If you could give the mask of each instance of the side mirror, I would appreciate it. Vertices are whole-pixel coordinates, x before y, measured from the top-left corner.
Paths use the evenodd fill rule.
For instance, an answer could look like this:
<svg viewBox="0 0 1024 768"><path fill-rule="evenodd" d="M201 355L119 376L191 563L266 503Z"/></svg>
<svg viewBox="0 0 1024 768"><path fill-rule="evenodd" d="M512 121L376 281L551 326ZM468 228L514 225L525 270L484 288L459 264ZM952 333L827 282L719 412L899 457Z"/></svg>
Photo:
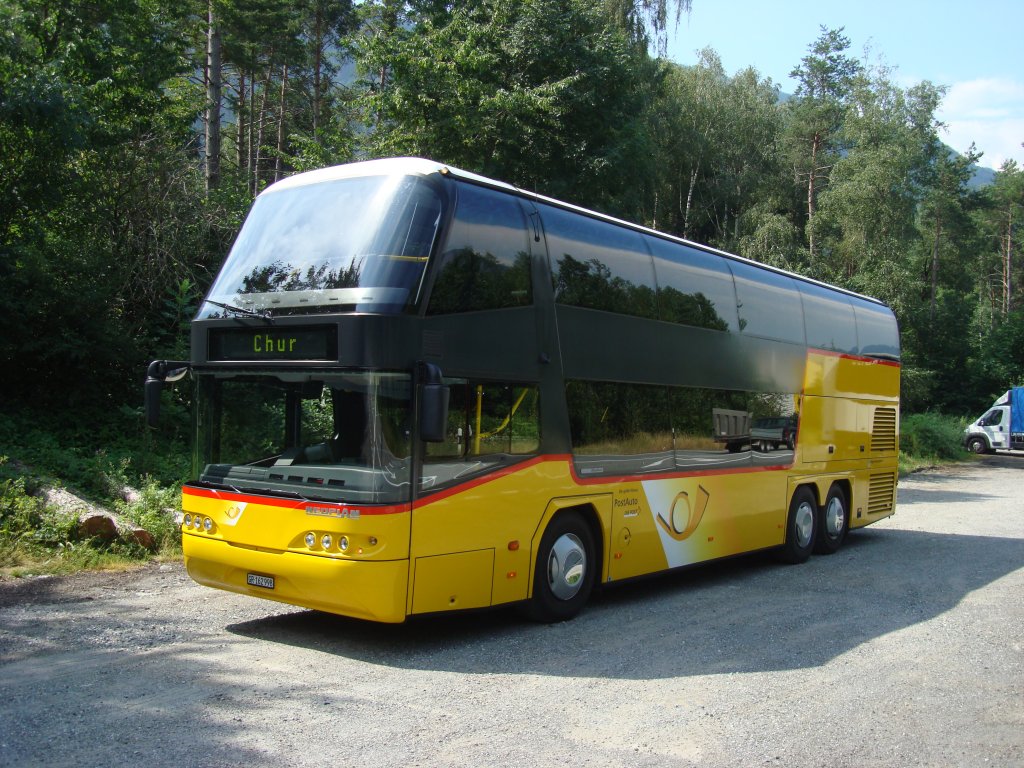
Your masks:
<svg viewBox="0 0 1024 768"><path fill-rule="evenodd" d="M435 365L427 363L420 363L421 382L419 386L419 436L421 440L428 442L443 442L445 438L448 418L449 394L449 388L443 385L441 370Z"/></svg>
<svg viewBox="0 0 1024 768"><path fill-rule="evenodd" d="M158 426L160 411L160 396L164 383L177 381L184 377L190 370L190 363L186 361L169 361L160 360L151 362L148 368L144 388L144 408L147 425L154 428Z"/></svg>

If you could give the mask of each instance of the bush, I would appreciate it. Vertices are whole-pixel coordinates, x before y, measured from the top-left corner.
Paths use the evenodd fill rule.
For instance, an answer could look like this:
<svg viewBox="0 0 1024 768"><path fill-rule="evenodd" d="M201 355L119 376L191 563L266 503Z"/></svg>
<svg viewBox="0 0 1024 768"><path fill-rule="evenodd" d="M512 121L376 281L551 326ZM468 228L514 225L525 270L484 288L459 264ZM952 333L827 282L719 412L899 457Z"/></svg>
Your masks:
<svg viewBox="0 0 1024 768"><path fill-rule="evenodd" d="M146 478L137 500L115 504L117 511L122 518L143 528L154 536L159 551L180 547L180 529L176 520L176 514L180 507L181 492L179 487L163 487L154 478Z"/></svg>
<svg viewBox="0 0 1024 768"><path fill-rule="evenodd" d="M76 537L77 521L74 515L58 510L47 505L42 500L30 494L26 478L8 463L6 457L0 456L0 569L53 556L60 557L74 549L73 541Z"/></svg>
<svg viewBox="0 0 1024 768"><path fill-rule="evenodd" d="M966 452L963 446L963 432L965 424L963 419L931 413L905 414L901 417L900 451L910 457L926 459L947 460L958 460L966 457Z"/></svg>

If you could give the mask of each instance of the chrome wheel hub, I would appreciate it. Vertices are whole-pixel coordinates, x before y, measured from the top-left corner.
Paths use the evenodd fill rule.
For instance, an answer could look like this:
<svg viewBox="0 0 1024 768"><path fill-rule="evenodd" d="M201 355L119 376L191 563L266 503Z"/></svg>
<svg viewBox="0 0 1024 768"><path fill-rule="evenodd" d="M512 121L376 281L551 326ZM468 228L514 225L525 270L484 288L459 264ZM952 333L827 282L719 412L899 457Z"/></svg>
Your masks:
<svg viewBox="0 0 1024 768"><path fill-rule="evenodd" d="M825 517L826 530L830 537L835 538L842 534L845 524L845 512L842 502L837 498L832 498L827 507Z"/></svg>
<svg viewBox="0 0 1024 768"><path fill-rule="evenodd" d="M807 502L803 502L798 506L795 516L795 532L798 546L802 549L810 545L814 527L814 510L812 505Z"/></svg>
<svg viewBox="0 0 1024 768"><path fill-rule="evenodd" d="M575 534L565 533L557 539L550 552L547 565L548 581L552 594L560 600L570 600L579 592L585 582L587 562L585 549L581 541Z"/></svg>

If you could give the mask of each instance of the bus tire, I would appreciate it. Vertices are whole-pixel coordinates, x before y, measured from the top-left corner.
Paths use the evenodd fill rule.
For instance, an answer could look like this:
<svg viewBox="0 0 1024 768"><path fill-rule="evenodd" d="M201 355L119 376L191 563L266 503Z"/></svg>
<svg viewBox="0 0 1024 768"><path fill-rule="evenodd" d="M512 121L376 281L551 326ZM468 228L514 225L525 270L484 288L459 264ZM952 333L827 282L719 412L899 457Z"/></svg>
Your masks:
<svg viewBox="0 0 1024 768"><path fill-rule="evenodd" d="M822 508L818 528L817 540L814 547L814 552L820 554L831 554L836 552L844 541L848 527L848 504L845 490L838 484L832 484Z"/></svg>
<svg viewBox="0 0 1024 768"><path fill-rule="evenodd" d="M588 599L592 590L597 566L593 538L590 528L578 513L568 512L556 515L543 534L537 556L533 588L533 596L528 606L528 613L534 620L549 623L569 620L581 611Z"/></svg>
<svg viewBox="0 0 1024 768"><path fill-rule="evenodd" d="M805 562L813 551L820 516L814 492L808 486L801 486L794 492L789 508L787 520L785 541L778 553L779 559L785 563L796 564Z"/></svg>

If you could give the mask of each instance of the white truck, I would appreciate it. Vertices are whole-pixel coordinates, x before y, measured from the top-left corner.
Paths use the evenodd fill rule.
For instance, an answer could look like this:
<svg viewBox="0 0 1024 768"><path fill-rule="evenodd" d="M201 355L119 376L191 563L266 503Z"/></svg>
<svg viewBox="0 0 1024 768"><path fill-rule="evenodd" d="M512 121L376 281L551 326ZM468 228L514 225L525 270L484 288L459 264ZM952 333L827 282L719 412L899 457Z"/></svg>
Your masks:
<svg viewBox="0 0 1024 768"><path fill-rule="evenodd" d="M996 400L986 413L967 427L964 436L964 446L973 453L981 454L994 452L998 449L1007 450L1024 450L1024 387L1014 387Z"/></svg>

